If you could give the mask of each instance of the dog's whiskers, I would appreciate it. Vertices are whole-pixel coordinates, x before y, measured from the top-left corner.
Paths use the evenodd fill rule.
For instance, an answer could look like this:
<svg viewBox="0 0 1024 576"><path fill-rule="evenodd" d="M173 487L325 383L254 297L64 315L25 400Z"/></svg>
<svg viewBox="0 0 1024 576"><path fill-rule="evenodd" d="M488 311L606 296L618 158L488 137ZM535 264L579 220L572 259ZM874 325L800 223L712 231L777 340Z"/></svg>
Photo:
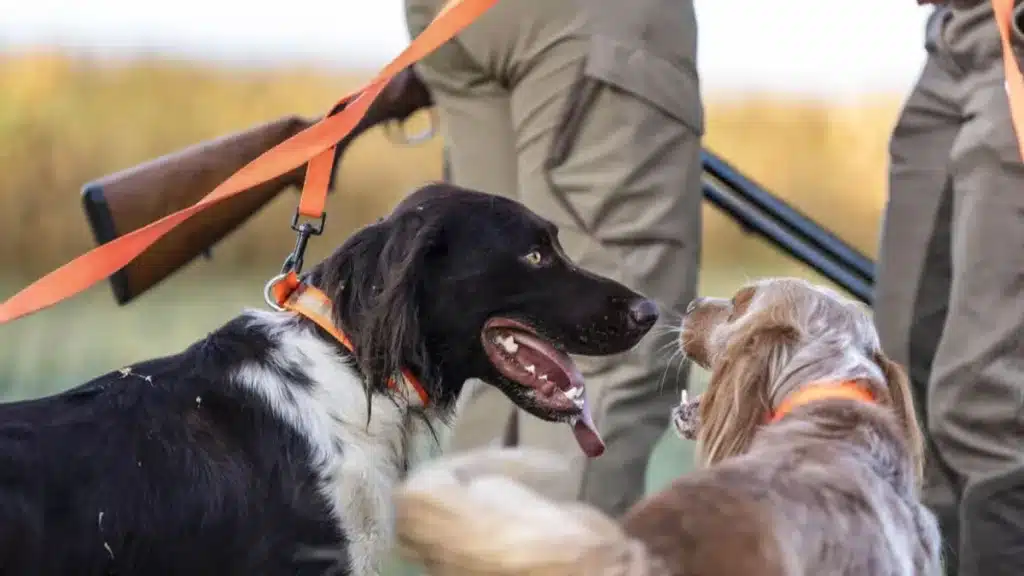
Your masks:
<svg viewBox="0 0 1024 576"><path fill-rule="evenodd" d="M677 366L676 379L678 382L681 376L681 373L684 368L688 368L690 359L686 354L681 351L680 355L681 359Z"/></svg>
<svg viewBox="0 0 1024 576"><path fill-rule="evenodd" d="M656 353L661 354L667 351L672 351L676 349L680 348L678 341L675 339L670 340L670 341L663 343L657 348Z"/></svg>
<svg viewBox="0 0 1024 576"><path fill-rule="evenodd" d="M661 302L656 300L653 300L663 317L666 316L670 317L674 322L674 324L678 324L678 321L682 319L683 315L672 307Z"/></svg>
<svg viewBox="0 0 1024 576"><path fill-rule="evenodd" d="M656 350L656 356L659 361L663 361L667 369L672 363L679 352L678 347L665 345Z"/></svg>
<svg viewBox="0 0 1024 576"><path fill-rule="evenodd" d="M657 389L660 391L664 389L669 372L672 368L673 364L677 362L675 376L675 381L679 382L682 370L685 368L689 359L681 348L676 348L670 355L660 378Z"/></svg>
<svg viewBox="0 0 1024 576"><path fill-rule="evenodd" d="M679 348L681 345L682 331L681 327L675 326L657 326L650 331L653 337L660 340L664 340L658 347L657 352L660 353L667 349L674 348Z"/></svg>

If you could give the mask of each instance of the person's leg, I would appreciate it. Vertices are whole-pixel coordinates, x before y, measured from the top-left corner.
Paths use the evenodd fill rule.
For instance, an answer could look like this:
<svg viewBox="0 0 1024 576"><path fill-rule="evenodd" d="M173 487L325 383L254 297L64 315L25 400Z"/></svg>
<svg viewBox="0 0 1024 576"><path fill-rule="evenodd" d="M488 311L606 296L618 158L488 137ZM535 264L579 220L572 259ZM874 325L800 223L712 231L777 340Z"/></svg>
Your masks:
<svg viewBox="0 0 1024 576"><path fill-rule="evenodd" d="M459 39L476 60L511 90L511 112L515 129L520 201L559 225L562 246L581 267L617 279L664 304L663 324L631 352L610 358L576 358L587 382L595 419L606 441L606 454L589 462L581 454L568 428L543 422L521 413L518 420L520 444L555 449L573 462L575 476L566 480L557 496L583 499L612 514L619 514L642 496L650 451L667 428L670 408L686 381L686 373L667 370L672 337L663 328L694 297L699 256L700 222L700 134L703 127L695 67L695 25L691 0L656 0L628 4L522 0L497 4L488 14L493 20L467 29Z"/></svg>
<svg viewBox="0 0 1024 576"><path fill-rule="evenodd" d="M517 177L514 142L515 138L509 112L510 103L508 90L481 69L459 41L455 39L446 43L415 65L417 73L432 94L441 123L441 132L446 142L452 182L459 185L509 197L516 197ZM439 0L406 0L407 23L411 34L415 36L424 29L440 6Z"/></svg>
<svg viewBox="0 0 1024 576"><path fill-rule="evenodd" d="M508 91L478 66L457 40L446 43L416 65L416 71L427 86L435 102L444 139L448 177L453 184L514 198L517 187L517 169L514 133L510 115L510 101ZM514 414L514 406L497 389L476 380L468 382L459 402L458 415L453 425L447 449L458 451L490 443L505 437ZM406 0L407 25L413 38L425 29L442 3L438 0Z"/></svg>
<svg viewBox="0 0 1024 576"><path fill-rule="evenodd" d="M891 136L888 198L883 220L874 303L874 316L883 348L890 357L908 370L922 424L926 421L926 401L933 360L946 317L950 283L952 182L949 171L949 155L960 126L960 111L955 99L959 89L946 68L951 64L930 53L916 85L905 104ZM943 551L949 566L955 571L958 506L956 493L929 446L925 476L924 501L939 517L944 539Z"/></svg>
<svg viewBox="0 0 1024 576"><path fill-rule="evenodd" d="M951 169L954 180L952 276L949 312L934 362L928 402L928 426L943 462L949 466L961 488L959 570L961 576L1024 575L1024 168L1009 112L995 25L990 16L974 28L962 27L963 37L950 37L951 46L971 65L963 81L966 92L965 123L951 152ZM1024 36L1018 32L1016 42L1024 47Z"/></svg>
<svg viewBox="0 0 1024 576"><path fill-rule="evenodd" d="M962 576L1024 575L1024 171L1008 111L1007 97L1001 77L972 87L967 113L973 117L965 126L955 147L952 160L955 180L953 274L949 314L935 359L929 399L929 428L943 458L964 488L961 510L960 569Z"/></svg>

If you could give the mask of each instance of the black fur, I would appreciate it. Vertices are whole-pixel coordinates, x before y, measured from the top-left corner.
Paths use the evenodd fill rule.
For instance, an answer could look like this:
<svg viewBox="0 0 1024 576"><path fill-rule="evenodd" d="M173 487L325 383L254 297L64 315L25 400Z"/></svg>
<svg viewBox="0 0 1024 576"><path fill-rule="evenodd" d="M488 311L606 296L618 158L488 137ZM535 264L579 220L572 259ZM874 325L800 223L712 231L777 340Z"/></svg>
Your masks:
<svg viewBox="0 0 1024 576"><path fill-rule="evenodd" d="M621 352L633 346L651 327L632 325L628 309L642 297L618 283L577 268L562 251L556 226L513 201L444 184L433 184L412 193L388 217L358 232L310 274L309 281L329 293L337 305L335 322L351 336L369 387L384 392L386 380L404 364L428 386L432 401L450 409L466 380L474 376L497 386L519 403L520 387L502 377L483 354L479 334L485 321L496 314L521 319L572 355L605 355ZM546 256L542 267L530 268L521 258L535 248Z"/></svg>
<svg viewBox="0 0 1024 576"><path fill-rule="evenodd" d="M111 372L62 394L0 406L0 575L240 576L350 573L344 550L354 535L342 533L317 487L321 481L309 439L284 421L262 397L238 383L235 374L243 366L256 364L287 383L292 395L331 383L316 382L301 361L284 361L278 351L291 331L273 330L243 314L177 355L138 363L129 370ZM428 416L448 418L464 382L472 376L490 382L539 417L554 418L524 400L517 385L501 376L484 355L480 334L485 321L496 314L520 319L571 353L597 355L621 352L633 346L651 327L630 318L629 307L642 299L624 286L576 268L561 252L554 226L515 202L438 183L414 192L387 218L360 231L307 275L306 280L326 291L335 302L336 321L355 343L354 359L369 394L388 394L386 380L404 366L419 376L431 397ZM540 267L526 264L521 257L534 249L545 255ZM313 328L306 319L286 320L295 331ZM319 561L302 550L336 551ZM335 449L344 458L346 445Z"/></svg>

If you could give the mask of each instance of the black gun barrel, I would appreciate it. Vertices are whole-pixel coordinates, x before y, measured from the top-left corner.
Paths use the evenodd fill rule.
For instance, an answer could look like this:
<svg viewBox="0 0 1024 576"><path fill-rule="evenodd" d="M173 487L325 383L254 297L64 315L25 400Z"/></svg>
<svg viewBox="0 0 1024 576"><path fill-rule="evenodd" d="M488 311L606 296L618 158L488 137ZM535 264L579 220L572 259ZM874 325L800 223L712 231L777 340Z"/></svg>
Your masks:
<svg viewBox="0 0 1024 576"><path fill-rule="evenodd" d="M837 259L817 246L808 242L782 224L771 215L767 214L754 205L734 189L706 181L703 185L703 193L705 198L746 229L756 233L786 253L812 268L866 304L871 304L873 283L861 277L850 268L847 263Z"/></svg>
<svg viewBox="0 0 1024 576"><path fill-rule="evenodd" d="M849 273L857 275L868 284L874 284L875 265L871 259L850 246L805 215L772 194L717 155L705 149L702 153L702 164L704 171L712 176L730 190L754 206L766 216L788 229L791 233L843 265Z"/></svg>

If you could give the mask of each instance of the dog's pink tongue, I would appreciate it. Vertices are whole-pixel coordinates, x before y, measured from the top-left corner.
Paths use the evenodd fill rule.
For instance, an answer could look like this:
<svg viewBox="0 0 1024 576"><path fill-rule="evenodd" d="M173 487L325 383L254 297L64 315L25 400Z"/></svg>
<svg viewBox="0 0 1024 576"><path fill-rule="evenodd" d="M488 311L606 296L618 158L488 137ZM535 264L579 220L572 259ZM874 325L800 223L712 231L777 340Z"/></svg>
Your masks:
<svg viewBox="0 0 1024 576"><path fill-rule="evenodd" d="M585 395L582 412L576 421L571 424L574 435L581 449L587 457L594 458L599 456L605 451L605 445L593 421Z"/></svg>

